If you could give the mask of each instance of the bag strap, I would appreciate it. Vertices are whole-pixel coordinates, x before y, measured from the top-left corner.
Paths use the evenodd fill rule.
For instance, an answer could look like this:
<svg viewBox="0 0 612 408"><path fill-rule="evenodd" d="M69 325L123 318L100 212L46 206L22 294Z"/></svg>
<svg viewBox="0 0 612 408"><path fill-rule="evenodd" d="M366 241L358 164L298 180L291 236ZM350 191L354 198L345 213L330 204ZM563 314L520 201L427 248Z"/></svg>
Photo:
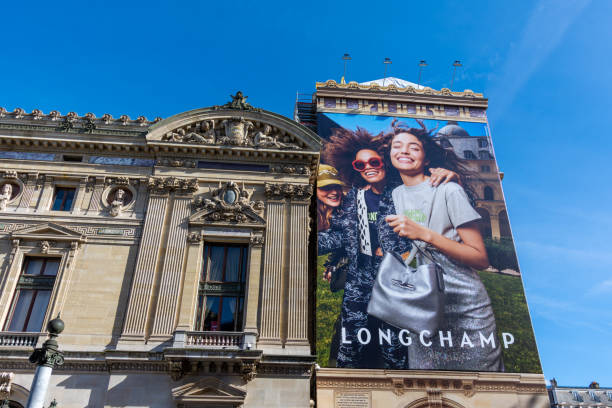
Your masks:
<svg viewBox="0 0 612 408"><path fill-rule="evenodd" d="M410 264L416 255L417 252L419 252L433 263L437 264L437 262L429 255L425 252L425 250L428 244L425 242L423 242L423 248L417 244L417 241L412 241L412 244L417 250L410 253L410 254L406 260L406 265L410 265ZM433 188L434 192L431 198L431 204L429 207L429 214L427 217L427 228L430 228L431 222L431 216L433 213L433 207L436 200L436 196L438 192L438 187L436 186Z"/></svg>
<svg viewBox="0 0 612 408"><path fill-rule="evenodd" d="M415 240L412 240L413 248L405 262L406 265L410 265L416 255L418 251L422 252L426 256L424 251L419 246ZM432 214L436 196L438 191L438 187L437 186L433 187L433 191L434 190L429 208L429 211L427 219L427 228L430 228L431 218ZM432 261L434 260L430 258Z"/></svg>

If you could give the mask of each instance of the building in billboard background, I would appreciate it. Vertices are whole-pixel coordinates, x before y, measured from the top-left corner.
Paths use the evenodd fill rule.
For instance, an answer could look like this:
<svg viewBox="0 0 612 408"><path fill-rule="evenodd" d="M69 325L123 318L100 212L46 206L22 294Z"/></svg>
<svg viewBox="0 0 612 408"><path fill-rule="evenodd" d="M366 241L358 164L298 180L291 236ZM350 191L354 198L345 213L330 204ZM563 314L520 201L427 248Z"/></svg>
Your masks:
<svg viewBox="0 0 612 408"><path fill-rule="evenodd" d="M316 294L316 342L319 366L316 377L318 406L329 407L472 407L547 407L548 400L511 234L486 116L487 99L471 91L455 92L445 89L438 91L397 80L384 87L379 80L363 84L318 83L312 100L297 98L296 119L316 130L323 141L317 191L319 258ZM393 252L405 258L426 239L412 266L425 265L418 270L442 269L443 273L420 281L405 274L405 266L388 260ZM415 296L431 300L433 295L420 293L425 286L444 293L445 307L415 302ZM434 189L426 178L452 180Z"/></svg>

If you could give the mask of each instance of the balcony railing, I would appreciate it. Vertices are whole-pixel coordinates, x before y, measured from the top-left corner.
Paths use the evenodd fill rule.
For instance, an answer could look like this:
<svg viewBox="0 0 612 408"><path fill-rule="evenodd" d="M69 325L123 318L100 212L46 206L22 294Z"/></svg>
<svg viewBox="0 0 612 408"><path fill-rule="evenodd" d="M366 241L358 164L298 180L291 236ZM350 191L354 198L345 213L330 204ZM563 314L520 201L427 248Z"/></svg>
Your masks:
<svg viewBox="0 0 612 408"><path fill-rule="evenodd" d="M204 332L186 332L186 346L219 347L232 347L241 348L243 341L244 333L240 332L229 332L208 331Z"/></svg>
<svg viewBox="0 0 612 408"><path fill-rule="evenodd" d="M0 347L4 346L13 347L35 347L41 334L42 333L30 332L0 332Z"/></svg>
<svg viewBox="0 0 612 408"><path fill-rule="evenodd" d="M255 346L256 338L255 333L245 332L202 331L185 331L177 330L174 334L173 348L203 348L234 349L250 349Z"/></svg>

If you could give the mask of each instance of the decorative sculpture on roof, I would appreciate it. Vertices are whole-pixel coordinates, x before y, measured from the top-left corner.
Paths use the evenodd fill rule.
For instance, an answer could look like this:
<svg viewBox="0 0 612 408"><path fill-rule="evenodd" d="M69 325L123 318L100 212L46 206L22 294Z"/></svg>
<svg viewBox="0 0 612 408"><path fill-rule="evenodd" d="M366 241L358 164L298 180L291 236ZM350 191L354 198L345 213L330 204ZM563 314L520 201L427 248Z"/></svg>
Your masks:
<svg viewBox="0 0 612 408"><path fill-rule="evenodd" d="M238 118L226 119L221 122L225 129L225 136L221 137L218 142L223 145L248 146L251 141L247 138L249 130L253 128L253 123L241 117L236 117Z"/></svg>
<svg viewBox="0 0 612 408"><path fill-rule="evenodd" d="M253 145L256 147L288 149L298 147L292 143L286 143L279 141L280 135L271 135L272 129L271 125L266 125L256 133L253 139Z"/></svg>
<svg viewBox="0 0 612 408"><path fill-rule="evenodd" d="M243 185L241 189L236 182L230 181L224 184L219 183L219 187L211 191L211 199L200 196L195 199L193 205L196 210L204 210L200 217L204 220L211 221L220 221L240 223L248 222L265 223L263 219L259 214L264 209L264 205L263 201L251 201L254 190L249 191Z"/></svg>

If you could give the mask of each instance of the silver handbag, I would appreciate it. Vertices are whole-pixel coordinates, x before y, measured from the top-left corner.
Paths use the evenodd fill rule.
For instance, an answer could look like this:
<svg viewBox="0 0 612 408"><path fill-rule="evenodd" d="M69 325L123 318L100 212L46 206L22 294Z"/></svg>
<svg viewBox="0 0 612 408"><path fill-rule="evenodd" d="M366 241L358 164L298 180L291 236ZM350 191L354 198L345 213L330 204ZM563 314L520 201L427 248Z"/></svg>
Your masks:
<svg viewBox="0 0 612 408"><path fill-rule="evenodd" d="M416 333L428 331L432 337L440 326L444 313L445 302L443 272L441 268L435 263L421 265L415 268L410 266L418 251L425 252L417 243L413 241L413 249L405 262L400 255L392 251L386 252L380 265L367 309L367 313L393 326ZM430 208L428 220L428 227L431 214L432 208ZM432 199L432 207L436 194L437 188Z"/></svg>

